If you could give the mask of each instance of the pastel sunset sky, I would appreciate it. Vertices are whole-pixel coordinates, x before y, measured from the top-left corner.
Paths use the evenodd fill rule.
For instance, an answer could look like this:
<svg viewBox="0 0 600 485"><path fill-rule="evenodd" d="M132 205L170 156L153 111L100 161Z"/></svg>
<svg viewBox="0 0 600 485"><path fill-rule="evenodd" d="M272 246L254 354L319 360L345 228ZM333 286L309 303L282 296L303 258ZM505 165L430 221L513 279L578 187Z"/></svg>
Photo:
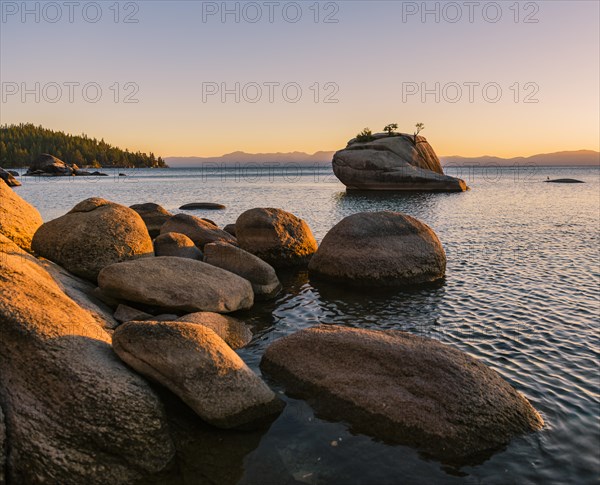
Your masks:
<svg viewBox="0 0 600 485"><path fill-rule="evenodd" d="M566 150L599 149L600 1L474 2L341 1L337 2L225 2L165 1L80 3L72 8L61 2L3 2L0 38L1 123L30 122L75 134L85 133L131 150L151 151L162 156L216 156L234 151L266 152L337 150L365 126L379 132L387 123L398 123L400 131L412 132L416 122L425 123L425 134L439 155L494 155L508 157Z"/></svg>

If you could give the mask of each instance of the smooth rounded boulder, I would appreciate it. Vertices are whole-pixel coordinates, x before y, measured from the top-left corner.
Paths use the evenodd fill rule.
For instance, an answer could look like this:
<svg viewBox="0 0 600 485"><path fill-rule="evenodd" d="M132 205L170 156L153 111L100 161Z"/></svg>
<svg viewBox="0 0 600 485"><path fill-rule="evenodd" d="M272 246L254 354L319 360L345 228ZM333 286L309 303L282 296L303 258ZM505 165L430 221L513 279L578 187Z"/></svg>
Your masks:
<svg viewBox="0 0 600 485"><path fill-rule="evenodd" d="M309 400L320 414L328 419L348 421L354 430L377 438L413 446L441 460L460 462L480 453L492 451L508 443L513 437L541 429L544 421L529 402L496 372L468 354L435 340L416 336L406 332L369 330L326 325L320 325L280 339L267 348L261 363L262 370L285 385L287 391Z"/></svg>
<svg viewBox="0 0 600 485"><path fill-rule="evenodd" d="M273 267L258 257L240 248L223 243L211 243L204 246L204 262L224 269L240 276L251 282L256 300L263 300L272 298L278 294L281 290L282 286Z"/></svg>
<svg viewBox="0 0 600 485"><path fill-rule="evenodd" d="M84 483L88 484L131 483L164 469L173 457L175 449L169 433L166 416L159 398L145 381L121 362L111 349L111 336L98 325L96 319L67 296L36 259L22 251L12 242L0 235L0 402L7 426L8 448L7 479L9 483Z"/></svg>
<svg viewBox="0 0 600 485"><path fill-rule="evenodd" d="M128 322L118 328L113 335L113 348L119 357L138 372L170 389L198 414L204 421L221 428L247 427L269 419L280 412L283 405L273 392L214 331L202 325L182 322Z"/></svg>
<svg viewBox="0 0 600 485"><path fill-rule="evenodd" d="M220 229L212 223L203 219L187 214L177 214L166 222L161 228L161 234L165 234L170 232L183 234L190 238L199 249L203 249L205 244L216 242L225 242L230 244L237 245L236 239L230 234Z"/></svg>
<svg viewBox="0 0 600 485"><path fill-rule="evenodd" d="M198 260L202 260L203 256L202 252L194 243L191 239L183 234L168 232L169 233L160 234L154 241L154 250L156 256L169 256L186 258Z"/></svg>
<svg viewBox="0 0 600 485"><path fill-rule="evenodd" d="M227 232L233 236L236 237L236 233L235 224L228 224L223 227L223 230Z"/></svg>
<svg viewBox="0 0 600 485"><path fill-rule="evenodd" d="M101 291L109 296L162 309L172 313L188 313L202 311L208 311L220 313L227 313L252 307L254 298L250 282L232 273L206 263L185 258L171 257L153 257L118 263L106 267L99 273L98 282Z"/></svg>
<svg viewBox="0 0 600 485"><path fill-rule="evenodd" d="M44 224L38 229L33 238L32 247L36 253L62 266L74 274L95 282L101 269L114 263L153 255L153 246L145 224L139 215L130 208L99 198L90 198L79 203L68 213Z"/></svg>
<svg viewBox="0 0 600 485"><path fill-rule="evenodd" d="M144 203L142 204L137 204L130 206L131 209L138 213L144 222L148 230L150 237L155 238L160 234L160 229L165 222L174 215L159 205L154 203Z"/></svg>
<svg viewBox="0 0 600 485"><path fill-rule="evenodd" d="M403 286L433 282L444 277L446 265L446 256L440 240L431 228L413 217L397 212L365 212L351 215L345 218L331 229L324 238L317 252L310 262L309 269L311 275L332 281L357 286Z"/></svg>
<svg viewBox="0 0 600 485"><path fill-rule="evenodd" d="M0 233L15 243L21 248L27 251L31 251L31 242L35 233L43 223L42 218L37 209L16 194L12 189L8 187L4 181L0 180Z"/></svg>
<svg viewBox="0 0 600 485"><path fill-rule="evenodd" d="M252 332L244 322L233 317L227 316L212 312L198 312L181 316L177 321L203 325L211 329L233 349L237 349L242 348L248 344L252 339Z"/></svg>
<svg viewBox="0 0 600 485"><path fill-rule="evenodd" d="M271 208L255 208L242 213L238 218L235 224L236 234L239 246L243 249L259 257L275 268L282 268L300 266L306 266L317 249L317 243L309 227L305 221L284 210Z"/></svg>

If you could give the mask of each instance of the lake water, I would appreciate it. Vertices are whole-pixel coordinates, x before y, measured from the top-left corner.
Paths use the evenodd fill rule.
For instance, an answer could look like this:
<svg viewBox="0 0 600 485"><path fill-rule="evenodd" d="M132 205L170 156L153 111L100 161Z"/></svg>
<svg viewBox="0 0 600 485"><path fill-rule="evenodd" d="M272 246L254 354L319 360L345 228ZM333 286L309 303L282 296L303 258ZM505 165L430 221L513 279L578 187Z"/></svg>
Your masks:
<svg viewBox="0 0 600 485"><path fill-rule="evenodd" d="M160 478L160 483L325 484L469 483L600 483L600 370L599 366L600 260L600 170L596 168L454 168L448 172L466 179L472 190L458 194L350 194L327 169L266 167L257 169L127 170L128 177L111 176L102 178L36 179L23 177L17 193L36 206L46 221L62 214L84 198L98 196L126 205L154 201L173 211L187 202L206 201L227 204L227 210L193 212L223 225L234 222L242 211L255 207L279 207L306 219L319 241L342 217L361 211L395 210L405 212L429 224L438 234L448 255L447 279L438 287L412 291L356 292L311 283L305 273L283 276L285 291L276 299L240 316L254 327L255 340L239 354L257 373L259 360L270 341L319 322L377 329L399 329L438 339L466 351L490 366L527 397L544 418L547 426L540 432L516 439L482 463L455 469L424 458L411 448L385 444L363 435L352 435L345 424L320 420L306 403L282 395L289 405L268 431L257 433L221 432L196 423L179 458L180 469ZM541 183L548 178L580 178L586 184L562 185Z"/></svg>

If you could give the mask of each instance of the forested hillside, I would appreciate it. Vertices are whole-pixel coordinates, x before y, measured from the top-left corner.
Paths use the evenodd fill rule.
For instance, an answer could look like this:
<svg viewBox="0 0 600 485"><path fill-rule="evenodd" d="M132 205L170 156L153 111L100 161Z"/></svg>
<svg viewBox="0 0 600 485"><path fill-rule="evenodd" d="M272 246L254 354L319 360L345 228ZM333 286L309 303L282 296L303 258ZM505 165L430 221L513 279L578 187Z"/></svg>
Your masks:
<svg viewBox="0 0 600 485"><path fill-rule="evenodd" d="M38 156L42 153L48 153L69 164L76 164L81 167L166 167L165 163L161 157L156 158L153 153L147 154L139 152L134 153L112 146L104 141L89 137L85 135L75 136L59 131L54 131L30 124L21 124L17 125L0 125L0 167L27 167Z"/></svg>

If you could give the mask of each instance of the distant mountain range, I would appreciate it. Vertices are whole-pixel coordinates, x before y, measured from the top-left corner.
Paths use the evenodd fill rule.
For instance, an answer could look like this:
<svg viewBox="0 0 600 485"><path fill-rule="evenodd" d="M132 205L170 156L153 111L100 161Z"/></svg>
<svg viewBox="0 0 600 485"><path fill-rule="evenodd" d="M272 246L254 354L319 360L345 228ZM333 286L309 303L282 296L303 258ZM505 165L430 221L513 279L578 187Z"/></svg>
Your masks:
<svg viewBox="0 0 600 485"><path fill-rule="evenodd" d="M503 158L490 156L474 157L468 157L452 156L440 157L443 166L471 166L475 165L494 166L512 166L516 164L523 166L600 166L600 152L589 150L580 150L578 151L567 151L545 154L540 154L527 157Z"/></svg>
<svg viewBox="0 0 600 485"><path fill-rule="evenodd" d="M208 166L212 164L231 166L239 165L244 166L251 165L274 164L278 163L283 164L309 165L320 164L330 164L335 151L320 151L311 155L303 152L271 153L265 153L251 154L240 151L236 151L219 157L169 157L165 159L170 168L186 168Z"/></svg>
<svg viewBox="0 0 600 485"><path fill-rule="evenodd" d="M271 164L318 165L329 165L335 151L320 151L313 154L309 154L302 152L274 153L266 153L252 154L238 151L218 157L168 157L164 159L170 168L189 168L215 165L220 166L242 166ZM523 166L600 166L600 152L589 150L580 150L578 151L567 151L545 154L540 154L527 157L503 158L491 156L472 157L450 156L444 156L440 157L443 166L512 166L516 164Z"/></svg>

